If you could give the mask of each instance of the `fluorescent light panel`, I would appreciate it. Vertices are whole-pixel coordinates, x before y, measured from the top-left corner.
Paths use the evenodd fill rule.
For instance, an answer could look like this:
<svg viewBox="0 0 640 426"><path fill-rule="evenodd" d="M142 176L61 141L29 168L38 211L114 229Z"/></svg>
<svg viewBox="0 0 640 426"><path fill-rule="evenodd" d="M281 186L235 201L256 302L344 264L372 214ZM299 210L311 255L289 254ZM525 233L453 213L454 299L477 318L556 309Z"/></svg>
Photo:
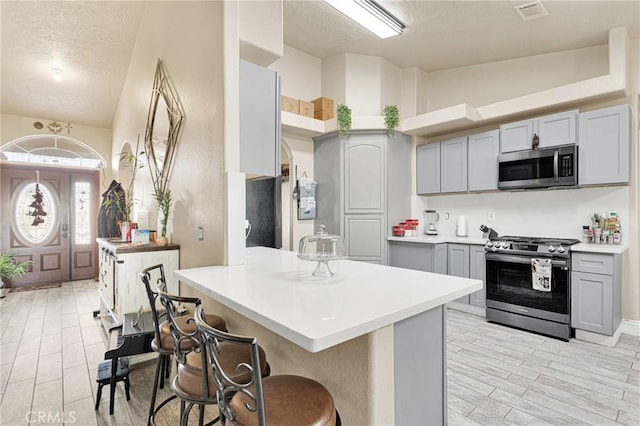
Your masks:
<svg viewBox="0 0 640 426"><path fill-rule="evenodd" d="M405 25L373 0L324 0L324 1L379 37L384 39L395 36L400 35L405 27Z"/></svg>

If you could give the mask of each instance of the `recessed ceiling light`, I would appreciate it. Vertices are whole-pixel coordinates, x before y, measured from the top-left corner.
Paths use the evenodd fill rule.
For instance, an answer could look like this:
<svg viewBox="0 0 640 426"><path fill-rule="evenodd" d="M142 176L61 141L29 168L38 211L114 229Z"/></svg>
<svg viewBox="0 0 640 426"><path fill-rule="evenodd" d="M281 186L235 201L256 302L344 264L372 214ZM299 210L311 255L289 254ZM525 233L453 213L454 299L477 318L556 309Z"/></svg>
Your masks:
<svg viewBox="0 0 640 426"><path fill-rule="evenodd" d="M58 68L52 68L51 71L53 75L54 80L57 81L61 81L64 73L62 69Z"/></svg>

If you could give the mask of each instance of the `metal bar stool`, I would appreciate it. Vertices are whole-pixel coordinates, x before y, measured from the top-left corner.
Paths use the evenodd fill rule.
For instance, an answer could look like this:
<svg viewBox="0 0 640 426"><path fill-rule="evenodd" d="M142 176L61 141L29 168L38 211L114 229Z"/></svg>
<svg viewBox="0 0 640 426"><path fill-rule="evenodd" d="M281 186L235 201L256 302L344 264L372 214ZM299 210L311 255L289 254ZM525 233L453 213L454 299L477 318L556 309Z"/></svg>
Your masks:
<svg viewBox="0 0 640 426"><path fill-rule="evenodd" d="M162 318L166 313L159 313L156 305L156 301L158 297L158 291L151 288L151 282L155 281L158 289L164 291L167 289L163 264L158 264L141 270L140 277L145 286L152 314L155 331L155 337L151 344L152 349L158 354L151 399L147 423L150 425L155 425L155 416L159 410L172 400L176 398L174 394L163 401L156 407L157 390L163 388L165 378L169 378L171 369L171 356L174 355L174 345L168 321L162 322ZM226 324L224 319L215 315L208 315L207 320L208 324L213 327L219 329L226 330ZM195 331L195 324L186 316L175 319L186 330L191 332ZM181 346L180 351L189 352L193 347Z"/></svg>
<svg viewBox="0 0 640 426"><path fill-rule="evenodd" d="M261 373L263 356L255 338L233 335L213 328L206 324L204 310L199 305L194 315L200 339L201 350L208 358L217 389L217 401L223 425L261 426L294 424L298 426L311 425L342 425L331 395L324 386L316 381L301 376L279 375L263 378ZM231 347L242 348L250 352L250 360L231 365L223 359Z"/></svg>
<svg viewBox="0 0 640 426"><path fill-rule="evenodd" d="M199 426L204 424L204 409L206 405L217 404L216 386L214 382L214 377L211 373L211 365L201 348L199 334L195 328L195 322L192 316L187 322L190 327L185 329L184 324L177 321L183 317L178 316L175 308L178 303L190 305L196 310L201 307L201 299L171 295L159 290L159 297L167 312L167 318L173 340L174 354L178 364L177 374L171 384L172 390L182 400L181 411L181 425L187 425L189 414L195 404L199 407ZM225 366L232 367L250 362L251 356L250 349L236 346L224 352L220 359ZM255 347L261 356L261 370L267 376L270 370L263 348ZM233 380L246 380L250 377L243 371L232 373ZM190 353L178 349L184 347L194 348ZM201 320L205 322L210 316L202 314ZM216 417L210 424L217 422L220 417Z"/></svg>

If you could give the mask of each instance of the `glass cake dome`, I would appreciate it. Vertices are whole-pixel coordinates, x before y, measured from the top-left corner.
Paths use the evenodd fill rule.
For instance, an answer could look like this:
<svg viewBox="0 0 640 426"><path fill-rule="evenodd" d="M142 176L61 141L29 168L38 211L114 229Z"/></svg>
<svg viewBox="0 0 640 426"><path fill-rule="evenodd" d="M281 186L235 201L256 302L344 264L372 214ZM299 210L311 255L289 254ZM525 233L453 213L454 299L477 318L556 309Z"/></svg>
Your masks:
<svg viewBox="0 0 640 426"><path fill-rule="evenodd" d="M312 261L317 261L318 264L312 275L316 277L322 277L326 278L331 277L334 273L329 269L328 261L344 259L347 257L344 241L341 236L326 233L326 229L325 225L320 225L317 233L303 237L299 243L298 257L303 260Z"/></svg>

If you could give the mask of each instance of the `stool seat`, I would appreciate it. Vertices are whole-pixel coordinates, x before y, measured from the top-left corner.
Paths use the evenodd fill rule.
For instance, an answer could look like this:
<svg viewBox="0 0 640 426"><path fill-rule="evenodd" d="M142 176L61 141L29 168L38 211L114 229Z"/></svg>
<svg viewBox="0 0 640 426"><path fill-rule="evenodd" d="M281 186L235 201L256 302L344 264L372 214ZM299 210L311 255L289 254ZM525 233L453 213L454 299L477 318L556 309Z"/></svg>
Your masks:
<svg viewBox="0 0 640 426"><path fill-rule="evenodd" d="M295 424L299 426L320 426L336 424L336 412L332 396L323 385L315 381L301 376L283 375L262 378L266 424L271 425ZM231 400L230 405L236 416L233 424L241 424L245 426L259 426L258 417L255 412L247 410L246 405L253 406L251 399L241 392L237 392ZM248 389L254 394L254 387Z"/></svg>
<svg viewBox="0 0 640 426"><path fill-rule="evenodd" d="M98 384L96 399L95 409L98 410L103 386L111 384L113 378L113 384L123 381L125 385L126 399L130 400L129 364L128 358L120 358L116 360L107 360L99 363L98 367L96 380ZM115 387L110 390L110 414L113 414L114 405ZM115 378L112 374L113 361L117 363Z"/></svg>
<svg viewBox="0 0 640 426"><path fill-rule="evenodd" d="M168 321L164 321L160 326L160 346L158 349L155 339L152 343L152 349L157 352L165 352L172 354L174 350L174 345ZM186 333L194 333L196 330L195 322L192 316L185 315L183 316L176 317L176 324L180 329ZM208 325L219 330L226 331L226 322L221 316L208 314L206 320ZM193 343L185 339L181 344L181 351L187 352L193 349Z"/></svg>

